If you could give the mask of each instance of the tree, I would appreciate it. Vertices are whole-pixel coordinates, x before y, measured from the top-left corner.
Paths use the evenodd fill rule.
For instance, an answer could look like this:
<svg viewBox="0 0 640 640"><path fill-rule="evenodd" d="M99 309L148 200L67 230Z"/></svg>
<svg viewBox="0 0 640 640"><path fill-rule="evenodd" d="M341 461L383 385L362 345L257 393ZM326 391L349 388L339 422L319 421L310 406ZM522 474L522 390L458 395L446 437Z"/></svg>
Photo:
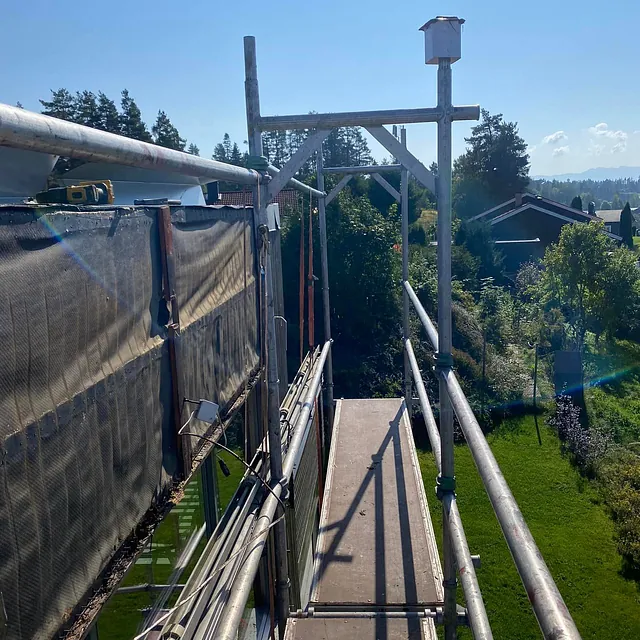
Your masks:
<svg viewBox="0 0 640 640"><path fill-rule="evenodd" d="M572 199L571 204L571 208L581 211L583 210L583 206L582 199L579 195L577 195Z"/></svg>
<svg viewBox="0 0 640 640"><path fill-rule="evenodd" d="M87 90L76 93L75 102L75 116L74 121L79 124L93 128L99 128L101 119L95 94Z"/></svg>
<svg viewBox="0 0 640 640"><path fill-rule="evenodd" d="M195 156L199 156L200 155L200 151L198 147L195 143L190 143L186 153L188 153Z"/></svg>
<svg viewBox="0 0 640 640"><path fill-rule="evenodd" d="M75 122L76 116L76 102L73 95L67 90L62 88L56 91L51 90L52 96L51 101L39 100L43 107L42 114L61 119Z"/></svg>
<svg viewBox="0 0 640 640"><path fill-rule="evenodd" d="M98 94L97 106L98 120L98 124L97 128L113 133L117 134L121 133L121 118L114 101L110 99L101 91Z"/></svg>
<svg viewBox="0 0 640 640"><path fill-rule="evenodd" d="M622 210L620 217L620 235L622 236L623 242L629 249L633 249L633 222L631 209L628 201Z"/></svg>
<svg viewBox="0 0 640 640"><path fill-rule="evenodd" d="M233 143L229 160L230 164L237 166L245 166L245 159L238 146L237 143Z"/></svg>
<svg viewBox="0 0 640 640"><path fill-rule="evenodd" d="M614 210L620 210L623 208L622 201L618 193L615 193L611 205L611 209Z"/></svg>
<svg viewBox="0 0 640 640"><path fill-rule="evenodd" d="M601 202L600 209L603 210L611 210L612 208L611 202L604 200Z"/></svg>
<svg viewBox="0 0 640 640"><path fill-rule="evenodd" d="M323 145L323 159L325 166L329 166L334 167L367 165L372 164L373 160L368 144L358 127L343 127L332 130Z"/></svg>
<svg viewBox="0 0 640 640"><path fill-rule="evenodd" d="M168 148L180 151L184 151L186 144L186 140L180 137L178 130L172 123L164 111L160 110L155 123L152 128L152 131L155 144Z"/></svg>
<svg viewBox="0 0 640 640"><path fill-rule="evenodd" d="M232 147L229 134L225 132L222 143L218 143L214 148L213 159L222 162L229 162L231 155Z"/></svg>
<svg viewBox="0 0 640 640"><path fill-rule="evenodd" d="M637 340L637 331L640 318L640 274L636 262L636 254L623 247L619 247L607 255L607 262L605 274L606 283L602 299L602 327L610 338L617 336L623 338L629 337L632 333L632 339Z"/></svg>
<svg viewBox="0 0 640 640"><path fill-rule="evenodd" d="M488 111L482 110L482 118L480 123L472 129L471 137L464 139L469 147L454 163L453 188L453 202L456 213L462 218L468 218L513 197L515 193L524 191L529 182L529 158L525 141L518 134L517 123L504 121L502 114L490 115Z"/></svg>
<svg viewBox="0 0 640 640"><path fill-rule="evenodd" d="M130 97L128 90L124 89L122 92L121 105L121 112L120 120L121 132L124 136L146 142L153 142L153 139L146 125L142 119L141 112L134 99Z"/></svg>
<svg viewBox="0 0 640 640"><path fill-rule="evenodd" d="M474 222L462 221L454 237L455 245L465 247L470 254L478 259L478 278L483 279L490 278L501 284L505 276L503 264L504 257L501 252L497 249L488 224L480 222Z"/></svg>
<svg viewBox="0 0 640 640"><path fill-rule="evenodd" d="M597 337L606 331L610 336L614 334L624 317L624 310L630 303L630 298L636 295L639 273L635 265L635 256L626 250L616 249L610 239L603 232L603 223L594 221L587 224L580 223L564 225L558 243L548 248L543 259L544 270L541 280L542 302L549 308L554 306L562 312L573 333L576 349L583 351L587 329L593 331Z"/></svg>
<svg viewBox="0 0 640 640"><path fill-rule="evenodd" d="M290 145L286 131L273 131L271 132L266 132L262 134L263 144L263 154L269 159L270 163L281 169L290 157L291 153Z"/></svg>

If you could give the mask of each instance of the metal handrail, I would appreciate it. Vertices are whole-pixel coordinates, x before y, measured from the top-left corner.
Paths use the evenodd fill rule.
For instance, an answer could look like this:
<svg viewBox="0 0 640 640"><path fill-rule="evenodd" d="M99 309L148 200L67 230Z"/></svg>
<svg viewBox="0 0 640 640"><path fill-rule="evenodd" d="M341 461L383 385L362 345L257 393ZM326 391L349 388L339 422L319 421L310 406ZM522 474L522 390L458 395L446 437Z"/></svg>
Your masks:
<svg viewBox="0 0 640 640"><path fill-rule="evenodd" d="M438 348L438 334L436 328L424 309L409 282L404 280L403 285L408 294L411 301L421 321L429 339L433 347L437 352Z"/></svg>
<svg viewBox="0 0 640 640"><path fill-rule="evenodd" d="M543 634L549 640L569 639L580 640L580 634L526 523L514 497L504 477L454 372L445 368L440 371L439 376L444 381L451 403L488 495ZM433 345L437 351L437 343L431 339L433 324L414 293L411 299Z"/></svg>
<svg viewBox="0 0 640 640"><path fill-rule="evenodd" d="M468 614L468 621L473 633L474 640L491 640L493 637L470 551L467 542L457 504L455 493L449 492L443 495L443 504L449 515L445 520L449 526L450 537L461 582L465 597ZM439 473L441 469L441 446L439 433L410 339L406 339L404 344L410 362L412 375L416 386L429 438Z"/></svg>

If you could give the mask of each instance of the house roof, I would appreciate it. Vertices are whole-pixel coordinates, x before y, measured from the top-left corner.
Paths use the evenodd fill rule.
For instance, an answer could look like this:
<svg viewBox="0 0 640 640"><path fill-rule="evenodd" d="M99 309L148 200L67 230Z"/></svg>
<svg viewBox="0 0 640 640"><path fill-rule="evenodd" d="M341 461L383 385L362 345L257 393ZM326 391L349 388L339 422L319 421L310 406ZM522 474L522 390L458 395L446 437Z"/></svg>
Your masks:
<svg viewBox="0 0 640 640"><path fill-rule="evenodd" d="M601 219L598 217L563 204L534 194L522 194L521 205L516 207L516 198L507 201L471 218L470 221L484 221L493 226L527 210L531 210L572 223L579 222L588 222ZM609 237L615 240L622 240L617 235L604 231Z"/></svg>
<svg viewBox="0 0 640 640"><path fill-rule="evenodd" d="M575 209L569 206L535 194L523 193L520 207L516 207L516 200L513 198L502 203L471 218L470 221L483 220L489 222L504 215L505 214L529 205L534 205L539 208L551 211L570 218L573 220L587 222L598 218L586 212Z"/></svg>
<svg viewBox="0 0 640 640"><path fill-rule="evenodd" d="M220 192L219 197L219 204L227 206L253 207L253 191L247 191L234 191ZM281 209L292 208L297 209L301 206L302 196L299 192L294 189L284 189L278 193L276 197L273 201L278 203Z"/></svg>
<svg viewBox="0 0 640 640"><path fill-rule="evenodd" d="M600 218L606 223L615 223L620 222L620 218L622 209L617 210L600 210L596 211L596 215ZM636 223L636 224L640 223L640 207L632 210L631 209L632 217Z"/></svg>
<svg viewBox="0 0 640 640"><path fill-rule="evenodd" d="M618 210L597 210L596 213L597 216L607 223L619 222L622 210L620 209Z"/></svg>

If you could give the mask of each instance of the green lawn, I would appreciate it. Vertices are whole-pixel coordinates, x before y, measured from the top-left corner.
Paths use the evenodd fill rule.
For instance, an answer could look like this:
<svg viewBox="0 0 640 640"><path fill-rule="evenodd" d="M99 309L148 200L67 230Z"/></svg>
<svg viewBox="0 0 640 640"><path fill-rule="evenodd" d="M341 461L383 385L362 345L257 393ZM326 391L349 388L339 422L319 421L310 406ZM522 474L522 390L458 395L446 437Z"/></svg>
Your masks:
<svg viewBox="0 0 640 640"><path fill-rule="evenodd" d="M574 470L566 459L561 456L557 438L540 420L544 445L538 445L532 416L507 420L488 438L495 456L584 639L640 639L640 593L635 583L626 580L620 575L621 561L613 540L613 525L600 502L597 491ZM478 574L494 636L501 639L517 640L542 637L468 448L462 444L456 448L457 491L460 509L471 552L481 554L482 567ZM441 512L433 490L436 471L431 452L420 453L420 461L437 537L441 538ZM472 638L465 629L459 637Z"/></svg>
<svg viewBox="0 0 640 640"><path fill-rule="evenodd" d="M185 489L185 496L179 505L171 511L157 529L151 544L144 552L122 582L122 586L134 585L147 583L166 584L173 569L176 560L189 538L204 522L204 513L202 505L202 490L200 472L197 472ZM129 640L136 635L143 619L142 611L152 606L157 594L141 592L133 594L114 594L101 613L98 624L99 640ZM221 512L225 509L232 497L244 473L243 465L229 454L222 451L218 455L223 458L231 472L229 477L223 476L216 462L219 500ZM179 582L185 582L195 565L206 544L206 536L201 542L189 565L183 574ZM174 595L170 603L176 601Z"/></svg>

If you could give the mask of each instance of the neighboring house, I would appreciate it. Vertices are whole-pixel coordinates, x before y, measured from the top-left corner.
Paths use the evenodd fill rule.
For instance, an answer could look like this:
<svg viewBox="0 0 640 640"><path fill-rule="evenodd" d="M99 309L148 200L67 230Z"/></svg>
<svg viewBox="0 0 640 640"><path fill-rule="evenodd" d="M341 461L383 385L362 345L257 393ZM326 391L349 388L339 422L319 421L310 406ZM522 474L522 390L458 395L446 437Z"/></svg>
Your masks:
<svg viewBox="0 0 640 640"><path fill-rule="evenodd" d="M620 218L622 210L599 210L595 212L597 216L604 221L605 229L613 234L620 235ZM632 209L633 227L640 230L640 208Z"/></svg>
<svg viewBox="0 0 640 640"><path fill-rule="evenodd" d="M586 223L599 218L588 213L574 209L566 205L532 194L517 194L513 198L470 219L471 221L486 222L491 226L493 238L504 255L507 272L515 273L523 262L543 258L546 247L558 240L562 227L567 224ZM618 242L622 240L620 236L605 229L605 234Z"/></svg>

